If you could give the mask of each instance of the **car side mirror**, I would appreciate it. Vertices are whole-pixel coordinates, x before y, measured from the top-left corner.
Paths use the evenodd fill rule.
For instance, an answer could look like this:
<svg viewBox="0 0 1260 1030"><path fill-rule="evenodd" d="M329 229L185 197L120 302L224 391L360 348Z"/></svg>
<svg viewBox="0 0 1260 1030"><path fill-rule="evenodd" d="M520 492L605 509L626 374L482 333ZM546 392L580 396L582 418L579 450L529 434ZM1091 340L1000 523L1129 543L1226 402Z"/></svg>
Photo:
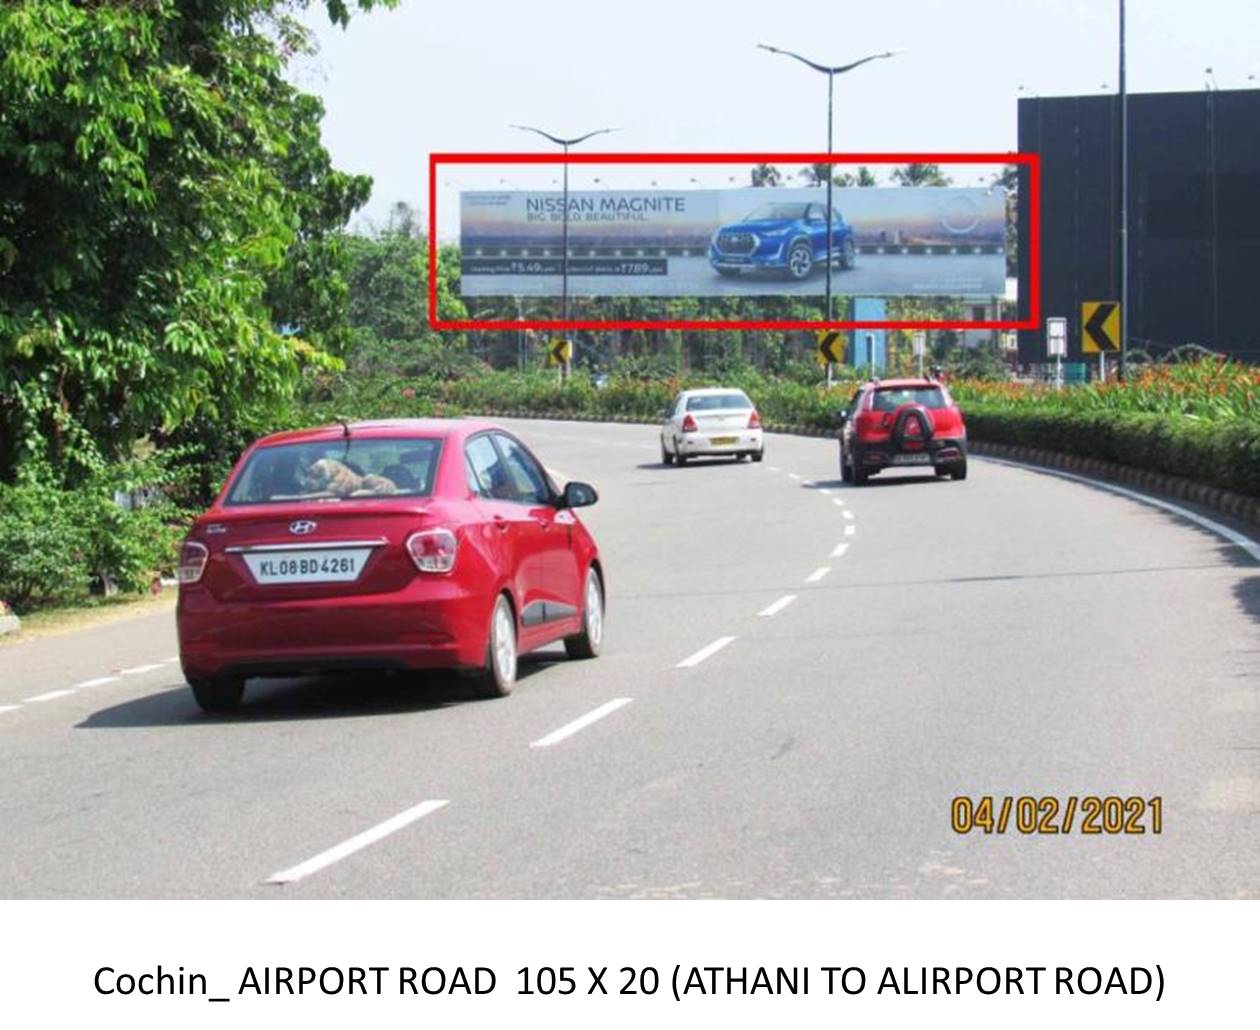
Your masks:
<svg viewBox="0 0 1260 1030"><path fill-rule="evenodd" d="M588 483L576 481L569 481L565 487L558 507L565 509L584 507L594 505L598 499L598 495L594 487Z"/></svg>
<svg viewBox="0 0 1260 1030"><path fill-rule="evenodd" d="M848 421L849 417L848 409L838 409L835 413L836 420L842 425Z"/></svg>

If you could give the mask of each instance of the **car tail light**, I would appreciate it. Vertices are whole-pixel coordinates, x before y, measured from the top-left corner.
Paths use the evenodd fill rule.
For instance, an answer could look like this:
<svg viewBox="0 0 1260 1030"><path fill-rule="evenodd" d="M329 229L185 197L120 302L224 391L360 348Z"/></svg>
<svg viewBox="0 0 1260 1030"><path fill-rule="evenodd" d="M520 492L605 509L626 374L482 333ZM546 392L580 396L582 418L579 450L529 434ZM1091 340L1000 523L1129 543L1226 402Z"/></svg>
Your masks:
<svg viewBox="0 0 1260 1030"><path fill-rule="evenodd" d="M697 431L698 427L694 418L689 412L685 416L681 427L683 432L693 432Z"/></svg>
<svg viewBox="0 0 1260 1030"><path fill-rule="evenodd" d="M761 429L761 421L759 415L756 410L753 410L750 415L747 426L748 429Z"/></svg>
<svg viewBox="0 0 1260 1030"><path fill-rule="evenodd" d="M201 577L208 559L208 547L196 541L186 540L181 548L177 570L177 579L179 583L196 583Z"/></svg>
<svg viewBox="0 0 1260 1030"><path fill-rule="evenodd" d="M406 549L419 571L430 573L445 573L451 571L455 563L458 542L454 533L444 528L415 532L406 541Z"/></svg>

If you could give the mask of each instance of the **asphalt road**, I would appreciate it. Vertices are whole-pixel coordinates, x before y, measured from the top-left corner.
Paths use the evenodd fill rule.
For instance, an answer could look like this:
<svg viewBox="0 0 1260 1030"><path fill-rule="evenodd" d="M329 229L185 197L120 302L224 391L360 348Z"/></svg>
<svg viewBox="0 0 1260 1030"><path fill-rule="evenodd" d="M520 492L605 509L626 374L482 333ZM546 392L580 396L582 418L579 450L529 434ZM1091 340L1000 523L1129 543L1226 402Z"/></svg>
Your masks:
<svg viewBox="0 0 1260 1030"><path fill-rule="evenodd" d="M225 719L201 715L179 679L171 614L163 613L0 649L0 897L1234 897L1260 894L1260 645L1260 573L1247 551L1183 519L1091 486L977 459L963 484L900 473L859 490L838 483L833 441L769 436L766 463L661 467L651 427L524 422L514 424L560 475L596 482L603 498L587 517L605 553L610 595L605 655L595 662L567 662L559 652L529 662L511 699L480 702L449 677L420 686L382 676L251 683L241 712ZM987 795L1160 795L1162 835L956 835L949 824L952 798Z"/></svg>
<svg viewBox="0 0 1260 1030"><path fill-rule="evenodd" d="M1002 255L890 255L858 254L854 269L833 271L833 290L840 295L965 295L990 296L1003 293L1005 269ZM619 277L569 274L569 294L581 296L615 296L619 294L653 296L778 295L824 295L825 273L821 266L804 281L792 281L773 273L748 274L729 279L719 276L704 257L670 257L667 276ZM466 276L463 287L465 295L555 296L559 289L559 276Z"/></svg>

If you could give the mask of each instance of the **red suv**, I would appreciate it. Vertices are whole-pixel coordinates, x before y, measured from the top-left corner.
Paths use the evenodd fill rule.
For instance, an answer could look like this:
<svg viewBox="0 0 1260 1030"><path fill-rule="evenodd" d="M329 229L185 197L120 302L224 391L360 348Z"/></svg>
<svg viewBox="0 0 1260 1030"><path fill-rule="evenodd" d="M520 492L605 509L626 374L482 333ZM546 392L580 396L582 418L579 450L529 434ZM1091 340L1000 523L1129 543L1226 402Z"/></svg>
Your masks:
<svg viewBox="0 0 1260 1030"><path fill-rule="evenodd" d="M965 479L967 472L966 431L962 413L943 383L930 379L871 380L861 386L846 409L841 412L840 451L839 460L843 481L864 485L870 476L888 467L931 467L939 478L948 475L957 480Z"/></svg>
<svg viewBox="0 0 1260 1030"><path fill-rule="evenodd" d="M230 709L241 700L246 678L361 668L406 670L446 667L473 670L489 695L507 695L516 680L517 655L562 639L571 658L591 658L599 654L604 624L604 574L595 542L574 511L598 500L591 485L572 481L560 492L536 457L514 435L492 424L468 421L401 420L350 424L271 435L246 450L211 508L197 519L180 553L177 621L182 669L200 706L208 711Z"/></svg>

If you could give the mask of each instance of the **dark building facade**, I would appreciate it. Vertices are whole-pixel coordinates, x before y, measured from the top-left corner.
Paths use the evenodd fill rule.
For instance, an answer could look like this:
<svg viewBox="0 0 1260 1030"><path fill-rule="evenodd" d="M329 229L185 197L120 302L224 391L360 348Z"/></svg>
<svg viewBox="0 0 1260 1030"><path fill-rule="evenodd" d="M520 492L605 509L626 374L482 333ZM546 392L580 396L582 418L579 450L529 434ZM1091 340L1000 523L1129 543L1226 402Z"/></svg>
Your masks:
<svg viewBox="0 0 1260 1030"><path fill-rule="evenodd" d="M1181 344L1194 343L1252 361L1260 361L1260 90L1207 91L1128 96L1129 226L1129 306L1124 323L1129 346L1159 355ZM1070 358L1080 358L1080 318L1082 301L1119 299L1119 98L1104 95L1021 99L1018 108L1018 150L1042 155L1042 328L1019 333L1020 363L1045 362L1044 318L1057 315L1068 318ZM1028 318L1028 190L1022 181L1019 202L1020 318Z"/></svg>

